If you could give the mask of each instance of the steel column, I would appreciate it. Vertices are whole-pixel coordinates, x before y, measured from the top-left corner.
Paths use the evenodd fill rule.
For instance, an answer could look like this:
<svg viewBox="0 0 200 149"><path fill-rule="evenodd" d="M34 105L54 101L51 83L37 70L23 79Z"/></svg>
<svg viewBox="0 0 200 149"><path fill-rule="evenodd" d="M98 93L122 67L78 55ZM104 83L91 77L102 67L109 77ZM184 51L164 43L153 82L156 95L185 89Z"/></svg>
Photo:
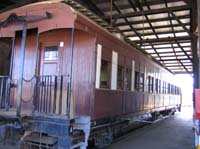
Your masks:
<svg viewBox="0 0 200 149"><path fill-rule="evenodd" d="M35 100L36 98L37 82L37 80L36 76L38 72L38 64L39 50L39 34L37 30L36 48L35 55L35 75L34 73L35 77L34 84L34 89L33 90L34 94L32 102L32 113L34 113L35 112L36 104Z"/></svg>
<svg viewBox="0 0 200 149"><path fill-rule="evenodd" d="M26 35L27 31L26 26L27 25L25 21L22 24L23 29L22 32L21 46L20 55L20 62L18 76L18 88L17 103L17 108L16 115L20 117L21 113L21 103L22 93L23 77L24 65L25 53L26 39Z"/></svg>
<svg viewBox="0 0 200 149"><path fill-rule="evenodd" d="M195 19L198 19L198 42L196 42L196 51L195 55L196 53L197 62L198 63L194 64L194 68L196 68L196 72L194 72L194 88L199 88L200 86L200 72L199 74L200 66L200 60L199 62L200 54L199 56L200 48L200 22L199 24L200 20L200 1L198 0L196 0L197 4L197 18ZM195 145L196 149L200 149L200 120L198 119L196 119L194 124L196 129L195 134ZM196 115L196 109L194 109L195 113ZM195 106L195 102L194 100L194 104ZM197 95L193 96L196 98L195 96Z"/></svg>
<svg viewBox="0 0 200 149"><path fill-rule="evenodd" d="M12 46L11 50L13 51L11 51L10 64L9 77L11 80L12 76L13 67L14 55L14 49L15 41L15 37L13 37L12 40Z"/></svg>

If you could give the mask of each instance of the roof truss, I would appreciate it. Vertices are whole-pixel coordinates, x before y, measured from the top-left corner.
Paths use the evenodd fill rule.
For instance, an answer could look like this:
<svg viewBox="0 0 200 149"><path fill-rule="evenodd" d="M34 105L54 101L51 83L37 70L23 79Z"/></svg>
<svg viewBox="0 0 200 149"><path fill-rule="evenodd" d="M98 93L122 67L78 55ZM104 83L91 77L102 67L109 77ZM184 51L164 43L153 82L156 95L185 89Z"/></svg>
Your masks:
<svg viewBox="0 0 200 149"><path fill-rule="evenodd" d="M195 3L188 0L125 0L121 1L117 0L90 0L98 9L101 13L101 18L109 24L113 28L123 35L124 39L132 45L146 54L150 55L151 57L170 70L175 73L191 73L193 70L193 53L192 49L195 28L197 23L195 23L196 18L195 17L196 13L194 12L195 8ZM83 5L92 10L92 7L85 3ZM173 62L173 65L168 66L167 62ZM171 46L164 47L169 44Z"/></svg>

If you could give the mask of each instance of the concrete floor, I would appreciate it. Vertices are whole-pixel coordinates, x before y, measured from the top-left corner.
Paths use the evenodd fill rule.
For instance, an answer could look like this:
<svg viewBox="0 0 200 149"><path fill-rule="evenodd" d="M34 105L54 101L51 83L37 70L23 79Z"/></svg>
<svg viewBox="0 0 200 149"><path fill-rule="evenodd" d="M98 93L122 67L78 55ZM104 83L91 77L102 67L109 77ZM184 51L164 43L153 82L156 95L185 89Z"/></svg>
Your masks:
<svg viewBox="0 0 200 149"><path fill-rule="evenodd" d="M194 149L194 133L192 129L193 125L192 116L192 109L190 108L185 108L182 113L177 113L174 117L164 120L140 130L137 131L131 134L123 139L119 141L114 143L106 148L107 149Z"/></svg>

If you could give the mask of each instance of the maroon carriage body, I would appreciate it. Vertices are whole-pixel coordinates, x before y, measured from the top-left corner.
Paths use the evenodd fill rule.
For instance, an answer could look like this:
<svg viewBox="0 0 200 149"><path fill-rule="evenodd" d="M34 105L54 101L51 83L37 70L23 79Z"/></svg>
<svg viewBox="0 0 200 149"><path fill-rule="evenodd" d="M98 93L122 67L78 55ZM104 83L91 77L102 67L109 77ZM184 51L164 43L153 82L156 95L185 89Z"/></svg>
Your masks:
<svg viewBox="0 0 200 149"><path fill-rule="evenodd" d="M161 93L149 93L147 90L139 91L127 89L124 84L124 79L128 69L132 69L132 62L134 59L135 65L135 71L144 75L142 79L146 80L146 79L150 73L152 77L155 74L159 74L159 80L166 80L174 76L173 75L160 66L126 43L123 40L119 39L86 17L76 11L64 3L52 2L43 2L34 4L11 10L4 13L0 14L0 20L2 21L9 17L12 12L19 16L38 15L42 15L47 12L53 15L51 18L34 21L30 21L27 25L27 34L25 55L24 76L23 74L25 80L29 80L33 75L68 75L70 70L70 50L73 50L72 80L71 109L71 116L73 117L85 115L90 116L94 120L132 114L143 114L158 110L162 110L174 107L181 104L179 97ZM13 63L12 78L17 85L18 81L18 70L20 63L21 32L22 28L20 24L13 24L6 28L1 28L1 37L12 37L15 39L14 46L14 56ZM108 61L109 71L107 88L95 87L96 80L97 60L97 46L102 45L102 59ZM123 76L122 88L118 89L111 89L111 75L112 53L114 50L118 55L118 64L122 67L124 78ZM33 95L31 83L23 82L23 90L22 111L32 111L32 103L30 99ZM62 108L61 113L66 115L66 94L64 91L61 106L56 101L56 111ZM52 47L58 51L56 59L46 59L46 51L51 51ZM17 93L17 88L14 88L12 95L12 106L16 109ZM75 29L74 41L72 44L72 29ZM148 86L148 82L144 80L143 87ZM35 54L38 49L38 55Z"/></svg>

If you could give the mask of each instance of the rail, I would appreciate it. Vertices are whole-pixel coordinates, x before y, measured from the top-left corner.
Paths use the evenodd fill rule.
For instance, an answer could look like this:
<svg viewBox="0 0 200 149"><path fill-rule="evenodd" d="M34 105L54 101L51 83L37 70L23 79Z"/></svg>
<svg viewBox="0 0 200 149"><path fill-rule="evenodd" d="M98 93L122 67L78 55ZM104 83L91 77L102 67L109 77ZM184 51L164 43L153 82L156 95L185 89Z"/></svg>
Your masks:
<svg viewBox="0 0 200 149"><path fill-rule="evenodd" d="M35 96L33 101L33 105L34 109L33 112L43 113L48 114L69 115L68 109L66 108L69 108L67 98L67 93L68 95L67 88L67 76L63 75L59 76L47 75L45 76L36 76L35 89Z"/></svg>
<svg viewBox="0 0 200 149"><path fill-rule="evenodd" d="M0 76L0 109L2 109L9 110L10 104L10 88L11 90L10 86L11 88L10 84L11 86L11 81L8 76Z"/></svg>

